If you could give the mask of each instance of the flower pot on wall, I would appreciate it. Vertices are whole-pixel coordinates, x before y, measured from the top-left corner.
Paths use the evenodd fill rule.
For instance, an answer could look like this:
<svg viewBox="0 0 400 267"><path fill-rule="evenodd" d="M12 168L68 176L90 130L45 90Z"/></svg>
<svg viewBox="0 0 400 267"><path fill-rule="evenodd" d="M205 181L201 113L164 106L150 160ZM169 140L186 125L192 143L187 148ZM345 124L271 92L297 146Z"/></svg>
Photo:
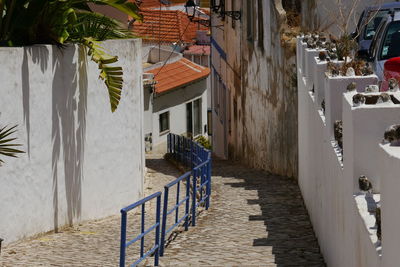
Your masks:
<svg viewBox="0 0 400 267"><path fill-rule="evenodd" d="M315 100L317 107L317 109L321 109L321 104L322 102L325 98L325 81L328 63L328 61L321 61L317 55L315 58L314 56L314 65L313 63L314 68L313 71L312 76L315 92ZM340 66L345 62L343 61L338 61L336 60L331 62L339 66Z"/></svg>
<svg viewBox="0 0 400 267"><path fill-rule="evenodd" d="M303 74L305 77L307 82L307 86L308 90L312 90L313 86L313 82L314 80L313 76L314 72L314 65L316 64L315 59L316 55L317 57L320 52L324 52L327 50L323 49L311 49L307 48L306 47L304 57L305 55L305 67L304 74Z"/></svg>
<svg viewBox="0 0 400 267"><path fill-rule="evenodd" d="M379 144L383 139L385 130L391 125L400 122L400 104L395 104L391 101L386 103L376 104L364 104L356 107L353 103L353 99L354 93L345 93L342 99L343 103L343 151L344 163L347 177L353 178L353 193L359 193L358 179L361 175L365 175L371 181L374 193L380 193L380 178L382 174L380 171L380 165L382 162L377 159ZM400 93L391 93L396 99L400 100ZM381 93L367 93L364 95L377 96Z"/></svg>
<svg viewBox="0 0 400 267"><path fill-rule="evenodd" d="M350 83L355 82L356 84L356 92L363 92L366 86L371 85L375 85L378 83L378 79L376 75L362 76L354 76L350 77L344 76L337 76L333 77L326 74L325 77L324 96L325 94L325 113L328 135L332 139L334 138L334 134L333 125L336 120L342 120L342 95L347 91L347 87Z"/></svg>

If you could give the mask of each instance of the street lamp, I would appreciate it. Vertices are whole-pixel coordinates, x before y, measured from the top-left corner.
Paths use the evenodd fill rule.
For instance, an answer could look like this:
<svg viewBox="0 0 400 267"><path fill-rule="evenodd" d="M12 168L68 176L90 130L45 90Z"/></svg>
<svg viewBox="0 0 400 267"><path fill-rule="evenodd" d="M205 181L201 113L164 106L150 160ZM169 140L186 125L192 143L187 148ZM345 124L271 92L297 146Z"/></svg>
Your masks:
<svg viewBox="0 0 400 267"><path fill-rule="evenodd" d="M185 8L187 15L188 13L188 17L191 21L195 16L196 10L196 6L197 6L194 1L195 0L188 0L185 4Z"/></svg>
<svg viewBox="0 0 400 267"><path fill-rule="evenodd" d="M222 20L227 16L231 17L234 20L241 20L241 11L226 11L225 8L225 0L211 0L211 8L215 13L219 13L219 15L222 19ZM205 19L196 18L196 13L198 6L195 1L196 0L187 0L185 4L185 9L189 19L193 22L196 22L203 25L210 28L211 24L210 19L207 20Z"/></svg>
<svg viewBox="0 0 400 267"><path fill-rule="evenodd" d="M211 25L211 21L208 19L204 19L196 18L196 9L198 6L195 2L194 0L188 0L185 4L185 8L187 15L190 20L190 21L198 23L203 25L207 27L210 27Z"/></svg>
<svg viewBox="0 0 400 267"><path fill-rule="evenodd" d="M211 0L211 8L215 13L218 12L218 11L221 7L221 0Z"/></svg>

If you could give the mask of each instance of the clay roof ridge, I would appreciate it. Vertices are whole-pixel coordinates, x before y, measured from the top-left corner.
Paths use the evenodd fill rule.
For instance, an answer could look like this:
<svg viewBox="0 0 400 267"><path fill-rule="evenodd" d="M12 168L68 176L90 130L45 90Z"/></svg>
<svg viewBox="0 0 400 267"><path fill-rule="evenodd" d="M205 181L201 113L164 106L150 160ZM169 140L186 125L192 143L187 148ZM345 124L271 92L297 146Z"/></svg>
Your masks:
<svg viewBox="0 0 400 267"><path fill-rule="evenodd" d="M203 71L196 68L194 67L196 66L192 66L185 62L185 60L182 60L180 63L185 65L193 70L197 72L200 72Z"/></svg>
<svg viewBox="0 0 400 267"><path fill-rule="evenodd" d="M171 65L176 65L179 63L188 67L197 72L202 72L202 71L207 69L207 67L202 66L195 63L185 58L181 58L180 60L170 63L168 63L163 66L150 70L150 72L154 72L158 70L159 70L156 76L163 73L162 69L164 68L162 67L168 67ZM181 68L181 66L178 66L171 69L166 70L168 71L175 70ZM196 67L200 68L201 69L196 69ZM193 66L190 66L190 64L193 64Z"/></svg>

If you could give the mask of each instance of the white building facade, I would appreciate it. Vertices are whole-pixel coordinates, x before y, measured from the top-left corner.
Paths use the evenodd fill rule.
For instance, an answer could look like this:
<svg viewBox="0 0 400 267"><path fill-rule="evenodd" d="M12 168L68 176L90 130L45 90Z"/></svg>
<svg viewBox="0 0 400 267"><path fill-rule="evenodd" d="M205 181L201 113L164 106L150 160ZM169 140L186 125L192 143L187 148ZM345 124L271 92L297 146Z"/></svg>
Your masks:
<svg viewBox="0 0 400 267"><path fill-rule="evenodd" d="M207 110L208 106L207 94L208 84L209 68L198 65L182 57L182 54L174 53L176 54L163 64L157 63L144 69L147 76L148 84L144 86L144 124L145 142L146 152L152 151L156 153L164 153L166 150L167 137L168 133L172 133L195 138L201 135L207 136L208 132ZM159 53L154 49L154 53Z"/></svg>

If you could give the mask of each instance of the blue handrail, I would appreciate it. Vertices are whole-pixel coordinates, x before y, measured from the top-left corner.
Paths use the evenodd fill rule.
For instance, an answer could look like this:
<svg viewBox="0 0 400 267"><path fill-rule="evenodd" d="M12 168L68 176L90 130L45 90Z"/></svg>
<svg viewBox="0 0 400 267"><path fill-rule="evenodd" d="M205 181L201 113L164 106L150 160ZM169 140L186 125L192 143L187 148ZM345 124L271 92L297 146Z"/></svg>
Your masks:
<svg viewBox="0 0 400 267"><path fill-rule="evenodd" d="M153 253L155 254L154 265L158 267L159 258L159 254L160 242L159 238L160 234L160 219L161 197L161 192L157 192L131 205L121 209L121 232L120 255L120 267L124 267L126 258L126 248L139 240L141 241L140 246L140 258L129 266L136 266L146 258ZM126 240L127 222L127 213L132 210L140 206L141 206L141 234L134 238L134 239L127 242ZM146 230L145 229L145 204L150 201L156 197L156 223ZM144 254L144 239L146 234L150 233L150 232L155 229L155 243L153 247L148 251Z"/></svg>
<svg viewBox="0 0 400 267"><path fill-rule="evenodd" d="M164 187L164 194L163 213L162 222L161 239L160 256L163 256L164 252L166 235L170 232L184 220L185 220L185 231L189 230L188 229L189 223L190 187L190 182L191 172L187 172L174 181L170 183ZM176 195L175 204L172 209L168 210L169 194L169 189L176 185ZM184 199L180 201L180 183L186 179L186 195ZM174 212L175 210L175 223L170 227L166 230L167 224L167 216ZM179 207L185 203L185 212L183 216L179 218Z"/></svg>
<svg viewBox="0 0 400 267"><path fill-rule="evenodd" d="M167 150L177 161L192 169L164 187L164 199L163 206L162 221L160 221L161 213L161 197L162 193L158 192L122 209L121 210L121 236L120 259L120 267L125 266L126 254L126 248L140 240L140 258L134 262L131 266L136 266L150 255L154 255L154 265L158 267L159 261L159 256L163 256L164 252L166 235L183 222L186 231L188 230L191 218L192 225L195 226L197 208L204 203L207 211L210 205L211 187L211 169L212 163L211 156L211 152L201 146L192 140L184 137L173 134L169 134L167 138L168 147ZM127 242L126 238L127 224L127 213L141 205L141 220L140 225L141 229L141 233L133 239ZM157 199L156 218L156 223L145 230L145 204L155 198ZM155 245L148 251L144 253L144 238L148 234L155 229ZM168 204L170 200L170 188L176 187L175 205L168 211ZM174 224L167 228L167 223L168 215L175 213ZM185 182L186 196L181 200L181 184ZM179 218L179 208L184 205L185 210L184 215ZM199 200L197 200L197 192L199 192ZM190 186L192 183L192 192L190 192Z"/></svg>
<svg viewBox="0 0 400 267"><path fill-rule="evenodd" d="M196 210L203 202L207 211L210 205L211 185L211 152L204 148L194 141L184 137L173 134L169 134L168 139L168 151L173 155L176 160L180 160L184 164L191 167L193 180L192 181L192 185L193 191L191 196L192 200L191 215L192 225L195 226L196 222ZM187 162L186 150L190 149L190 162ZM164 208L166 200L169 197L164 195ZM197 202L197 191L200 195L200 199ZM200 185L197 187L198 178L200 178ZM163 235L164 230L162 230Z"/></svg>

